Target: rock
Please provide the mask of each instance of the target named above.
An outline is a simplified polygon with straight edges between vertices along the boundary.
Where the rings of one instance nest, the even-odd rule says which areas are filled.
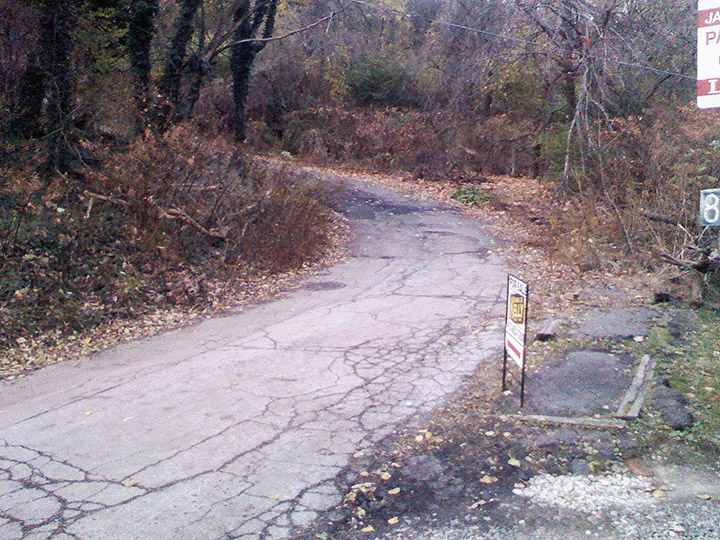
[[[438,459],[429,455],[422,454],[417,456],[412,456],[406,460],[405,464],[402,469],[403,474],[412,480],[423,481],[434,480],[443,474],[444,468]]]
[[[677,430],[682,430],[691,427],[694,423],[694,418],[691,412],[686,406],[688,402],[687,398],[681,393],[669,387],[669,382],[664,380],[654,388],[651,401],[654,408],[660,412],[663,420],[670,428]]]
[[[617,442],[618,449],[621,453],[625,454],[632,453],[636,451],[640,448],[640,443],[636,440],[632,438],[628,437],[621,437]]]
[[[682,430],[694,426],[694,418],[692,414],[687,408],[675,401],[665,401],[658,405],[664,422],[673,429],[678,430]]]
[[[593,473],[590,467],[585,461],[575,459],[570,464],[570,469],[572,474],[579,475],[587,475]]]
[[[552,320],[546,321],[542,324],[540,328],[536,334],[536,340],[541,342],[545,342],[553,340],[557,337],[558,332],[564,322],[562,319],[554,319]]]
[[[688,399],[680,392],[670,387],[668,382],[664,382],[655,388],[654,395],[654,399],[661,400],[673,400],[685,406],[689,405]]]

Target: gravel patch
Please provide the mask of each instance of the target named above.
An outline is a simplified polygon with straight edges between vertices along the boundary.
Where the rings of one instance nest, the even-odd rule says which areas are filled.
[[[552,475],[541,475],[533,477],[526,487],[513,489],[515,494],[529,499],[533,502],[542,506],[557,506],[567,509],[582,512],[595,512],[613,507],[627,507],[653,504],[654,500],[651,494],[653,487],[650,481],[645,478],[618,474],[603,476],[567,475],[558,476]]]

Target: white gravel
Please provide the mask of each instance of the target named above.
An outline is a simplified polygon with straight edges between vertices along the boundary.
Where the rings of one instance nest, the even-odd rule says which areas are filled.
[[[513,493],[529,499],[533,502],[542,506],[554,506],[585,513],[598,511],[614,507],[633,507],[653,504],[655,500],[652,495],[653,486],[646,478],[619,474],[595,476],[565,475],[561,476],[549,475],[541,475],[533,477],[526,487],[513,489]]]

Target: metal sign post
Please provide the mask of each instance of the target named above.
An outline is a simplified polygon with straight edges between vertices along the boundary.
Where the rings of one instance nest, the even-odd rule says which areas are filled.
[[[517,365],[521,372],[521,380],[520,407],[524,407],[525,373],[525,356],[527,325],[528,297],[529,288],[527,283],[512,275],[509,275],[507,285],[506,318],[505,328],[502,382],[502,391],[507,389],[507,363],[508,358],[512,359]]]
[[[703,109],[720,107],[720,0],[698,0],[698,9],[697,52],[697,106]]]

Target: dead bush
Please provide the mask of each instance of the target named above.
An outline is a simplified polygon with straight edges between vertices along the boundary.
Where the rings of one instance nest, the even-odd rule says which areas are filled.
[[[167,305],[201,305],[215,294],[212,284],[295,268],[318,258],[327,244],[332,217],[321,188],[302,184],[281,170],[271,170],[250,163],[238,149],[224,139],[202,137],[186,126],[174,129],[164,137],[138,140],[119,154],[86,142],[84,152],[104,163],[85,172],[84,182],[58,177],[50,183],[29,180],[21,170],[6,171],[0,191],[0,228],[5,238],[0,255],[0,347],[9,345],[18,337],[26,339],[44,330],[74,331],[93,326],[109,318],[132,317]]]

